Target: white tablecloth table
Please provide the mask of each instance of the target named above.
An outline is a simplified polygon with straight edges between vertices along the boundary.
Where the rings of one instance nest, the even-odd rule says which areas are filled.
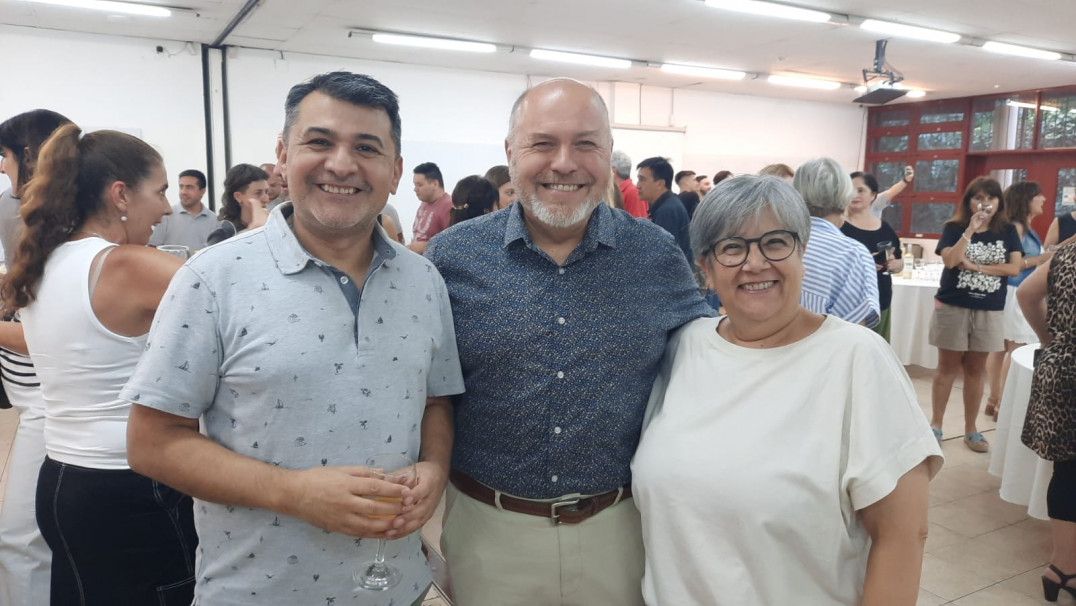
[[[893,294],[890,313],[891,321],[891,345],[898,357],[904,365],[915,365],[934,370],[937,366],[937,348],[929,344],[928,340],[930,323],[934,308],[934,299],[938,286],[938,281],[912,280],[893,277]]]
[[[1053,463],[1040,458],[1020,441],[1029,402],[1033,374],[1032,369],[1033,355],[1039,344],[1029,344],[1014,350],[1006,381],[995,435],[992,446],[989,473],[1002,478],[1000,495],[1003,500],[1028,507],[1028,515],[1040,519],[1048,519],[1046,503],[1046,493],[1053,471]]]

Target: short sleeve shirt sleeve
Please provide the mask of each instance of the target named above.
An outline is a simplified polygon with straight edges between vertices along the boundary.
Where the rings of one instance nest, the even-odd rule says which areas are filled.
[[[219,312],[214,295],[196,272],[188,266],[183,266],[177,272],[165,293],[154,320],[147,342],[146,348],[131,378],[119,395],[122,399],[182,417],[197,418],[210,406],[214,399],[218,384],[221,359],[221,346],[218,327]]]
[[[935,253],[941,255],[943,250],[952,246],[955,245],[960,238],[963,230],[958,225],[951,225],[947,224],[944,227],[936,248]]]

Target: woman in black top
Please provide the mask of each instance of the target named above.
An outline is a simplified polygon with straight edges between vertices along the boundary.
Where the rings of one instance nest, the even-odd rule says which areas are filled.
[[[899,238],[896,233],[888,223],[872,215],[870,209],[878,187],[876,179],[872,175],[861,172],[855,172],[850,175],[857,194],[849,204],[846,211],[846,220],[840,229],[847,236],[864,244],[874,258],[877,271],[881,318],[873,330],[885,338],[888,343],[890,339],[890,309],[892,297],[892,273],[900,273],[904,268]],[[879,249],[878,243],[888,242],[892,245],[895,258],[887,260],[885,251]]]
[[[269,214],[265,207],[269,204],[268,188],[269,173],[258,167],[248,164],[237,164],[228,171],[225,180],[225,190],[222,196],[222,205],[217,218],[221,220],[219,227],[208,235],[207,245],[212,245],[225,240],[247,229],[263,226]]]
[[[1056,217],[1052,222],[1048,230],[1046,237],[1043,241],[1044,250],[1051,251],[1060,246],[1076,241],[1072,236],[1076,236],[1076,210]]]
[[[942,421],[953,383],[957,375],[963,372],[963,397],[965,422],[964,443],[975,452],[987,452],[990,446],[975,427],[983,392],[986,359],[989,353],[1004,350],[1003,318],[1008,278],[1018,275],[1021,268],[1023,251],[1018,233],[1008,219],[1000,184],[994,179],[979,176],[970,183],[953,219],[946,223],[936,250],[945,265],[936,297],[936,305],[930,328],[930,344],[939,348],[938,367],[932,387],[932,426],[938,441],[942,438]]]

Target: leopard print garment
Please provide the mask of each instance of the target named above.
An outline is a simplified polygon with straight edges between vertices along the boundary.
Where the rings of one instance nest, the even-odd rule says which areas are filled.
[[[1042,351],[1034,373],[1028,410],[1021,438],[1024,444],[1043,458],[1052,461],[1064,461],[1076,459],[1076,244],[1071,244],[1058,250],[1053,258],[1048,277],[1048,298],[1047,325],[1054,340]]]

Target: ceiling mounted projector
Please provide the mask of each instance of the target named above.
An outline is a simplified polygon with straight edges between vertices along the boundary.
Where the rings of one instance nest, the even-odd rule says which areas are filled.
[[[902,74],[894,69],[885,59],[887,40],[877,40],[873,67],[862,71],[864,84],[868,89],[867,93],[853,100],[853,103],[879,105],[890,102],[907,94],[907,90],[896,85],[904,79]]]

